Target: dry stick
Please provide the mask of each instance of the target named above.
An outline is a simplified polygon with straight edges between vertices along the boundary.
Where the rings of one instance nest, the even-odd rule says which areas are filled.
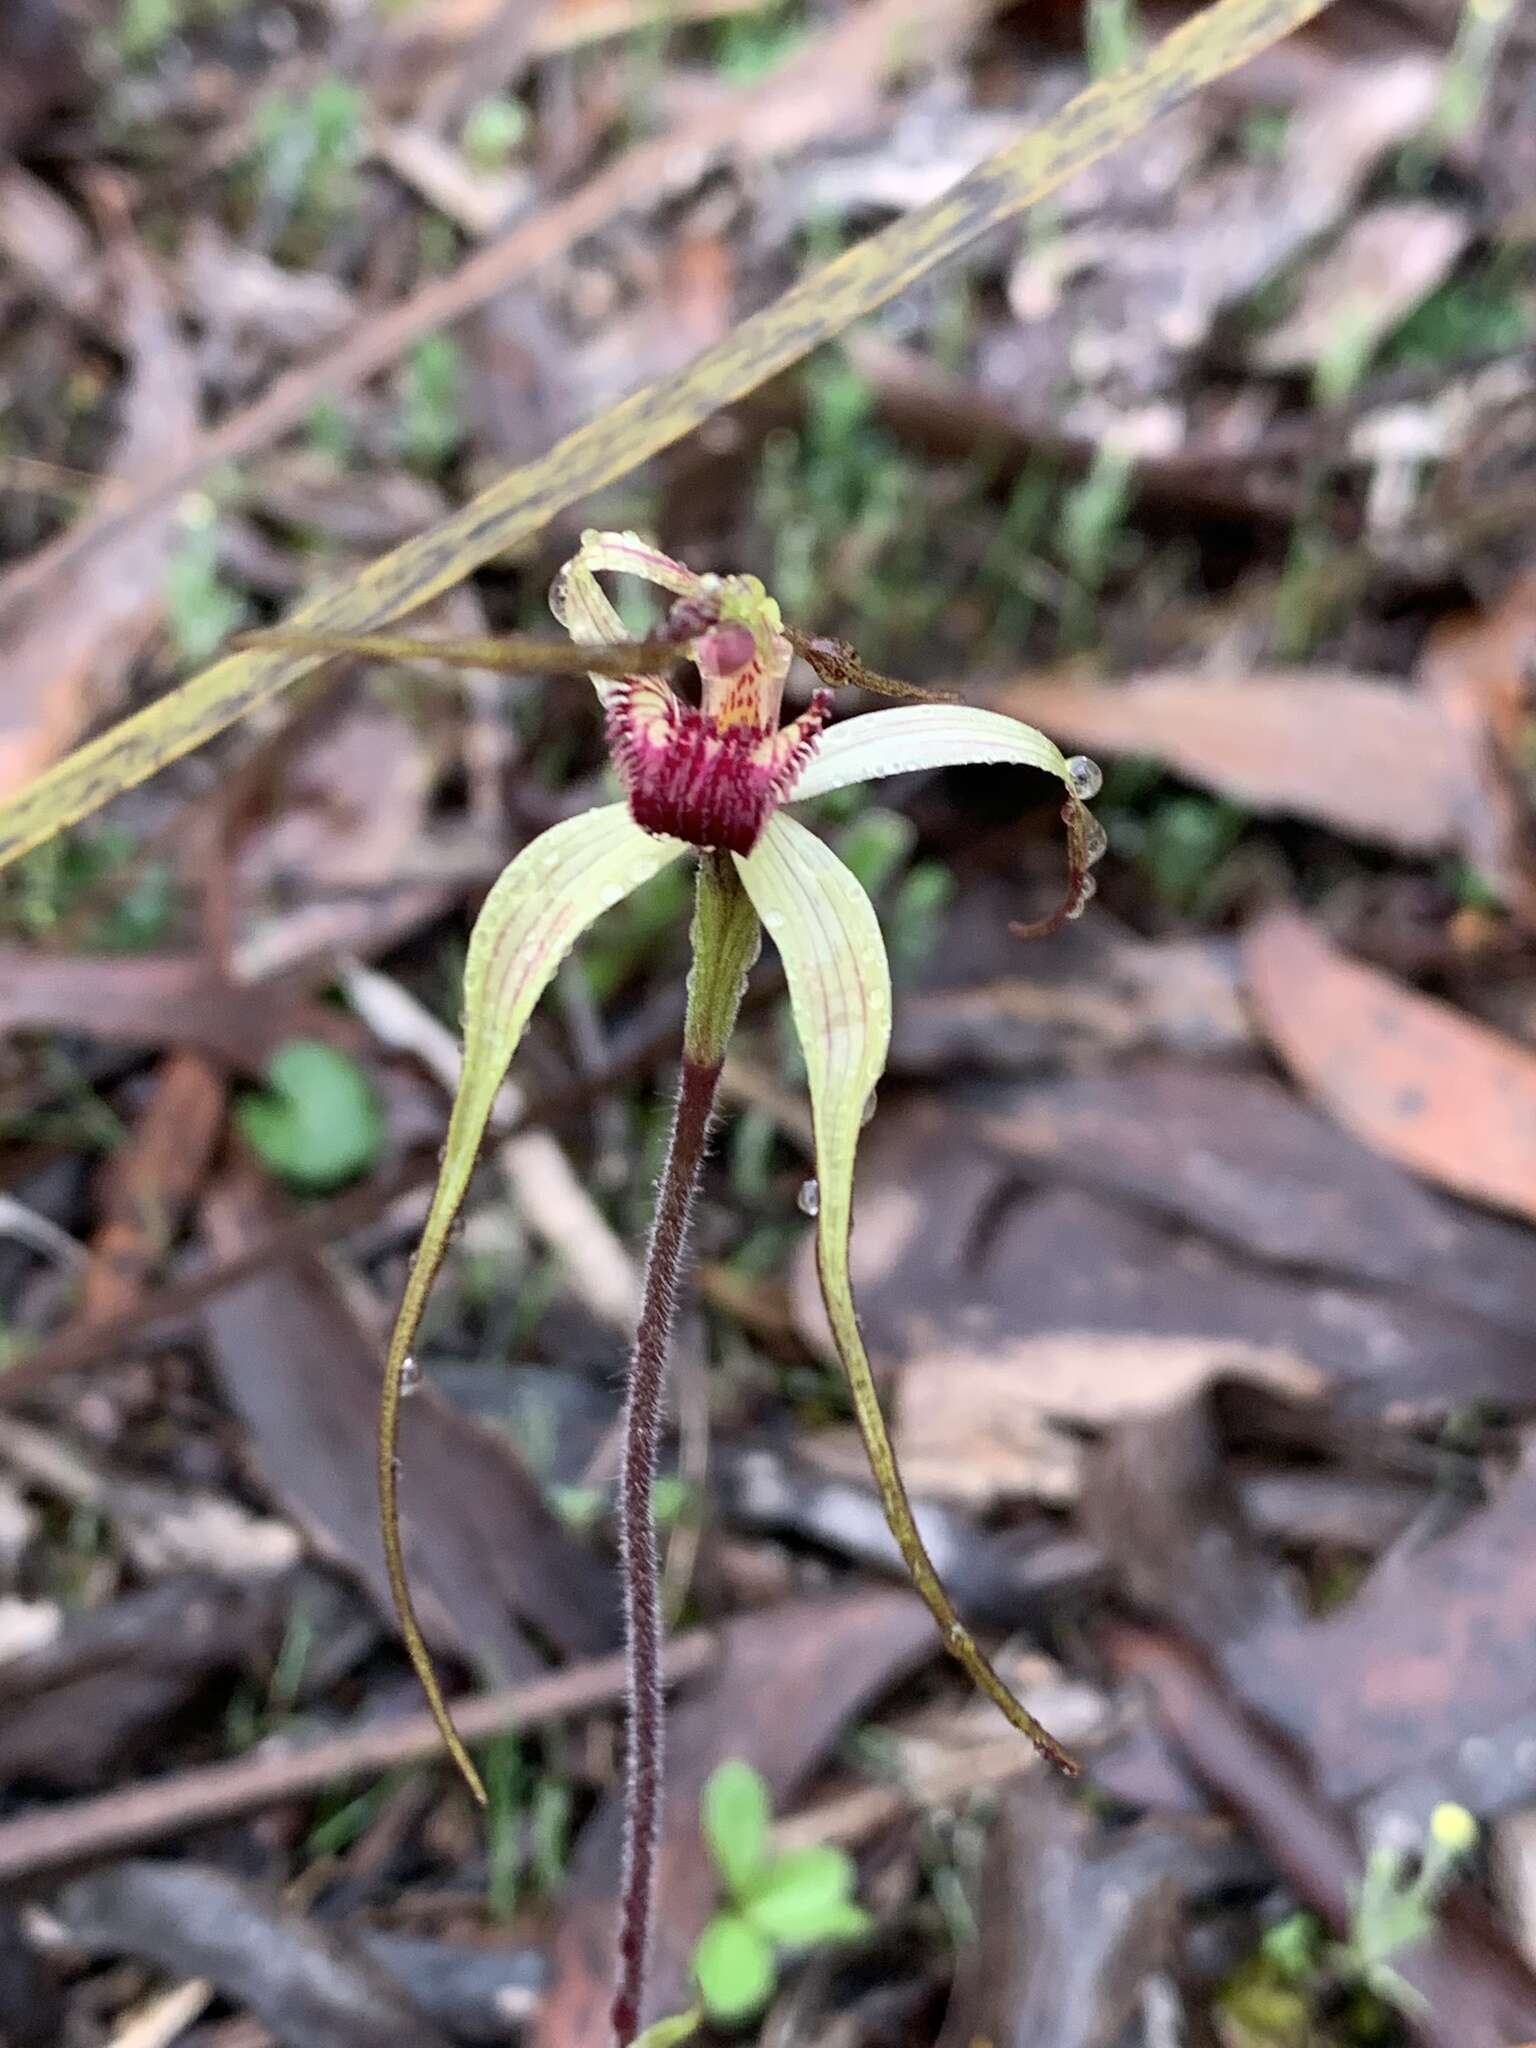
[[[777,153],[811,140],[828,106],[826,96],[806,89],[830,75],[843,78],[847,97],[856,94],[860,77],[879,77],[898,63],[904,34],[925,11],[925,0],[883,0],[827,33],[760,83],[724,94],[685,126],[634,146],[563,199],[554,201],[466,260],[450,277],[433,281],[398,305],[368,319],[323,356],[283,373],[261,397],[202,436],[191,454],[71,527],[10,570],[0,585],[0,632],[9,625],[11,608],[29,600],[51,579],[126,525],[192,487],[215,465],[245,460],[306,420],[319,400],[344,393],[391,366],[417,342],[467,316],[515,281],[551,263],[578,242],[636,205],[649,205],[727,150],[742,153],[751,142],[754,122],[763,127]]]
[[[428,602],[498,555],[538,532],[569,506],[676,442],[1109,152],[1206,84],[1262,50],[1319,12],[1328,0],[1219,0],[1166,37],[1141,62],[1083,91],[1050,120],[977,168],[945,194],[816,270],[688,366],[612,407],[427,531],[303,606],[289,623],[351,632],[372,630]],[[222,659],[171,694],[84,746],[0,810],[0,866],[14,859],[272,699],[313,667],[313,660],[263,652]],[[818,74],[804,81],[807,92],[826,83]]]
[[[200,1766],[171,1777],[60,1805],[0,1823],[0,1882],[13,1884],[135,1849],[155,1840],[318,1794],[347,1781],[442,1758],[441,1740],[431,1714],[421,1711],[366,1726],[283,1755],[257,1755],[231,1762]],[[456,1702],[455,1715],[464,1737],[474,1742],[613,1705],[625,1694],[626,1670],[623,1658],[611,1656]],[[673,1640],[663,1661],[662,1678],[670,1686],[699,1675],[713,1663],[717,1648],[714,1637],[701,1630]]]

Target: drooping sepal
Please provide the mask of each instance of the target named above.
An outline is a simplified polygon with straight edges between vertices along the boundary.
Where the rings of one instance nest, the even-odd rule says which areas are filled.
[[[821,1287],[832,1334],[849,1382],[855,1413],[889,1524],[912,1579],[937,1621],[946,1647],[1014,1725],[1051,1761],[1070,1773],[1075,1764],[1004,1683],[959,1618],[921,1540],[885,1424],[853,1300],[849,1263],[854,1160],[865,1107],[884,1067],[889,1041],[891,1003],[888,961],[874,910],[860,884],[830,849],[794,821],[780,815],[770,823],[756,851],[737,865],[760,919],[780,950],[806,1066],[813,1114],[818,1190],[817,1256]]]
[[[551,828],[516,855],[487,896],[469,943],[464,984],[464,1060],[437,1183],[388,1350],[379,1422],[378,1475],[382,1532],[389,1579],[406,1648],[443,1737],[457,1765],[483,1804],[483,1787],[453,1725],[410,1594],[400,1528],[397,1466],[400,1406],[427,1297],[444,1255],[506,1072],[533,1008],[572,945],[590,923],[686,850],[677,842],[642,833],[621,804],[578,815]]]

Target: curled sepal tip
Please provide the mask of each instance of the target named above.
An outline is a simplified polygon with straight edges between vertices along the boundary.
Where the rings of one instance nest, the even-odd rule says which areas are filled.
[[[853,1173],[857,1141],[866,1105],[884,1068],[889,1038],[891,1006],[889,966],[875,913],[861,885],[830,849],[794,821],[773,818],[754,851],[737,863],[761,922],[778,945],[806,1063],[813,1116],[818,1187],[817,1254],[821,1287],[832,1334],[849,1382],[855,1413],[890,1528],[913,1581],[938,1623],[946,1647],[978,1685],[1045,1758],[1070,1775],[1078,1769],[1073,1760],[1015,1697],[960,1620],[920,1537],[885,1425],[853,1301],[849,1265]]]
[[[1049,936],[1081,916],[1098,888],[1091,869],[1108,844],[1102,827],[1076,794],[1069,794],[1060,814],[1067,828],[1067,886],[1054,910],[1034,921],[1010,921],[1011,935],[1028,941]]]
[[[525,848],[506,868],[488,895],[470,939],[464,981],[464,1059],[438,1179],[388,1351],[379,1419],[378,1476],[382,1538],[389,1584],[407,1651],[447,1749],[478,1801],[486,1803],[481,1780],[452,1721],[410,1593],[399,1524],[398,1451],[402,1401],[412,1377],[415,1342],[426,1302],[511,1058],[537,1000],[577,938],[600,915],[686,850],[679,842],[645,834],[620,804],[580,814],[553,827]]]
[[[1020,720],[980,707],[925,702],[850,720],[826,733],[789,794],[792,802],[818,797],[843,787],[884,776],[967,765],[1006,764],[1038,768],[1060,780],[1068,793],[1062,814],[1068,829],[1068,885],[1062,901],[1050,915],[1031,924],[1015,923],[1009,928],[1019,937],[1043,937],[1080,915],[1093,893],[1092,867],[1105,849],[1104,833],[1088,810],[1086,800],[1096,794],[1102,779],[1096,765],[1084,756],[1065,757],[1048,737]]]

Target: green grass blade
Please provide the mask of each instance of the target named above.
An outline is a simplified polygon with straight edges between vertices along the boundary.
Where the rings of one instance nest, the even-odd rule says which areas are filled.
[[[618,478],[787,368],[1003,221],[1015,216],[1217,77],[1238,66],[1321,11],[1327,0],[1217,0],[1131,66],[1087,88],[1050,119],[977,168],[944,195],[849,250],[793,287],[682,371],[624,400],[427,531],[302,607],[290,624],[346,634],[378,629],[438,595],[494,556],[526,541],[568,506]],[[314,659],[286,653],[252,652],[229,656],[71,755],[0,809],[1,867],[220,732],[306,673]]]

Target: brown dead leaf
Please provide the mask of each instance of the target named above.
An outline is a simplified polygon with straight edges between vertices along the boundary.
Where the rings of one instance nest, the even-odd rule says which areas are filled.
[[[93,323],[100,319],[104,282],[95,243],[75,210],[49,185],[17,163],[12,163],[0,169],[0,252],[32,288],[82,322]]]
[[[1460,840],[1467,857],[1495,884],[1512,912],[1528,927],[1536,927],[1536,835],[1526,783],[1521,771],[1536,710],[1536,569],[1516,578],[1492,610],[1447,619],[1429,636],[1416,678],[1421,693],[1456,734],[1469,770],[1461,805]],[[1530,420],[1525,420],[1524,443],[1530,449]]]
[[[1216,1659],[1267,1618],[1290,1624],[1297,1618],[1297,1597],[1289,1575],[1274,1555],[1256,1542],[1246,1519],[1228,1447],[1213,1401],[1191,1400],[1123,1420],[1087,1454],[1081,1525],[1101,1545],[1121,1590],[1141,1612],[1162,1616]]]
[[[449,2048],[450,2035],[436,2025],[351,1930],[332,1925],[214,1866],[195,1862],[123,1859],[71,1882],[54,1907],[71,1940],[92,1955],[131,1956],[178,1980],[207,1978],[235,2008],[256,2016],[272,2029],[270,2040],[328,2048]]]
[[[957,1071],[1023,1075],[1082,1063],[1088,1055],[1115,1061],[1151,1048],[1206,1054],[1235,1052],[1249,1043],[1253,1031],[1240,994],[1232,948],[1223,939],[1145,940],[1099,912],[1073,927],[1069,941],[1024,954],[999,952],[998,936],[1020,909],[1016,887],[1001,878],[979,877],[968,882],[947,912],[919,984],[906,990],[894,1013],[890,1072],[901,1077],[949,1077]]]
[[[85,85],[85,68],[80,23],[60,0],[7,0],[0,12],[0,154],[9,155],[29,138],[45,114],[77,96]]]
[[[1275,1080],[1211,1067],[1147,1059],[1115,1070],[996,1094],[980,1108],[980,1128],[988,1141],[1009,1157],[1174,1218],[1269,1263],[1426,1296],[1527,1336],[1536,1336],[1536,1243],[1528,1231],[1440,1196]]]
[[[427,1379],[405,1405],[402,1418],[401,1485],[404,1536],[424,1629],[435,1645],[452,1649],[499,1680],[529,1675],[543,1667],[521,1624],[568,1652],[581,1655],[609,1648],[618,1629],[614,1578],[597,1556],[559,1523],[518,1454],[503,1437],[465,1417],[437,1394]],[[379,1348],[363,1333],[326,1265],[302,1256],[227,1289],[205,1309],[214,1369],[227,1399],[250,1433],[252,1452],[275,1496],[326,1552],[340,1559],[365,1584],[386,1616],[392,1615],[379,1532],[375,1479],[374,1422],[382,1369]],[[272,1228],[279,1204],[256,1178],[232,1175],[216,1187],[206,1210],[215,1252],[227,1257]]]
[[[1097,1828],[1060,1783],[1040,1774],[1003,1796],[989,1840],[978,1900],[979,1924],[975,1946],[963,1958],[939,2048],[969,2048],[981,2041],[1003,2048],[1104,2048],[1106,2044],[1137,2036],[1145,1980],[1173,1964],[1177,1950],[1181,1902],[1180,1869],[1195,1860],[1172,1832],[1147,1825],[1110,1832]]]
[[[189,309],[202,326],[204,348],[210,352],[221,382],[235,382],[237,374],[269,373],[273,360],[322,345],[347,326],[356,315],[355,299],[343,284],[323,271],[301,271],[276,263],[257,248],[245,247],[226,235],[211,217],[201,216],[190,221],[179,251],[180,284]]]
[[[1261,918],[1245,936],[1244,956],[1251,996],[1263,1031],[1294,1075],[1361,1139],[1415,1171],[1462,1195],[1536,1220],[1536,1053],[1340,952],[1317,927],[1291,911],[1274,911]]]
[[[1180,775],[1212,787],[1254,811],[1302,816],[1366,841],[1420,856],[1455,844],[1476,786],[1462,748],[1437,706],[1392,684],[1355,674],[1296,670],[1261,672],[1243,677],[1156,673],[1113,687],[1022,677],[995,694],[996,706],[1094,754],[1150,753]]]
[[[1283,1346],[1207,1336],[1158,1336],[1061,1333],[1019,1337],[986,1356],[969,1355],[964,1346],[910,1358],[902,1371],[896,1440],[908,1486],[918,1495],[990,1505],[1002,1499],[1027,1497],[1060,1502],[1076,1496],[1080,1482],[1077,1426],[1101,1426],[1129,1415],[1156,1411],[1185,1401],[1218,1378],[1241,1377],[1302,1398],[1323,1391],[1326,1375]]]
[[[1363,1231],[1354,1269],[1274,1262],[1275,1239],[1255,1190],[1235,1181],[1233,1235],[1215,1232],[1201,1210],[1218,1199],[1187,1132],[1170,1129],[1169,1198],[1148,1202],[1132,1171],[1120,1190],[1100,1157],[1078,1179],[1071,1156],[1009,1158],[993,1131],[1025,1089],[993,1087],[969,1091],[964,1101],[910,1098],[883,1108],[862,1147],[851,1263],[875,1368],[898,1374],[892,1405],[900,1416],[900,1369],[1009,1365],[1019,1412],[1101,1423],[1118,1401],[1127,1413],[1139,1408],[1142,1361],[1181,1386],[1224,1367],[1299,1384],[1303,1368],[1321,1369],[1351,1406],[1368,1408],[1392,1401],[1528,1397],[1529,1327],[1508,1328],[1507,1306],[1516,1273],[1499,1248],[1477,1249],[1466,1283],[1484,1310],[1381,1283],[1379,1249]],[[809,1241],[793,1266],[793,1305],[805,1341],[830,1357]],[[1324,1229],[1325,1203],[1307,1230]],[[1108,1355],[1122,1368],[1111,1377],[1102,1367]]]
[[[126,1141],[110,1158],[103,1177],[100,1220],[91,1244],[81,1306],[82,1317],[89,1320],[125,1313],[138,1299],[166,1255],[189,1202],[194,1198],[211,1163],[224,1120],[226,1081],[211,1064],[197,1054],[185,1053],[169,1057],[156,1078],[154,1090]]]
[[[396,876],[423,841],[433,762],[417,725],[402,712],[361,699],[339,704],[284,762],[269,811],[242,841],[237,870],[238,910],[247,921],[270,893],[287,900],[300,890],[308,897],[375,891]]]
[[[1037,1406],[1019,1399],[1020,1385],[1036,1386],[1037,1352],[1024,1360],[916,1359],[903,1372],[894,1436],[908,1490],[925,1501],[949,1500],[980,1512],[1028,1499],[1062,1505],[1075,1499],[1080,1489],[1081,1444]],[[849,1459],[849,1474],[859,1474],[857,1460]],[[1054,1340],[1070,1349],[1074,1339]]]
[[[220,979],[208,959],[190,955],[89,956],[0,950],[0,1031],[71,1032],[104,1042],[194,1048],[249,1073],[260,1070],[273,1046],[296,1029],[297,1015],[291,993],[253,985],[240,987]]]
[[[0,1768],[9,1784],[32,1780],[72,1788],[98,1786],[104,1776],[142,1756],[162,1757],[166,1725],[219,1672],[240,1668],[247,1660],[276,1648],[291,1602],[292,1584],[280,1574],[232,1580],[185,1572],[92,1609],[72,1611],[52,1639],[31,1652],[6,1659],[0,1678],[4,1709],[0,1731]]]
[[[1323,1620],[1262,1625],[1228,1650],[1225,1665],[1247,1698],[1305,1744],[1327,1795],[1348,1802],[1389,1779],[1447,1757],[1469,1740],[1527,1720],[1536,1691],[1536,1554],[1529,1538],[1536,1509],[1536,1476],[1528,1466],[1513,1477],[1492,1505],[1471,1515],[1448,1536],[1390,1560],[1340,1612]],[[1322,1670],[1330,1674],[1327,1686],[1316,1684]]]
[[[177,529],[176,510],[161,506],[107,533],[86,558],[35,591],[18,627],[0,651],[6,682],[0,705],[0,795],[11,795],[58,758],[98,713],[112,705],[163,614],[163,579]],[[163,284],[146,256],[124,236],[113,251],[124,343],[132,363],[123,398],[123,422],[109,480],[98,494],[97,507],[105,513],[122,491],[189,453],[198,427],[198,382],[193,360],[177,331]]]
[[[0,587],[0,631],[9,631],[16,609],[54,587],[66,571],[81,573],[97,549],[195,486],[216,463],[245,460],[303,422],[320,400],[347,392],[396,362],[417,342],[459,321],[542,266],[554,265],[580,238],[603,231],[643,193],[651,203],[692,184],[715,158],[790,154],[827,132],[845,133],[852,115],[865,106],[877,119],[886,78],[912,64],[916,52],[933,41],[940,50],[965,32],[973,0],[878,0],[838,19],[760,81],[735,92],[711,93],[696,114],[620,153],[567,195],[533,210],[445,277],[433,276],[404,300],[363,319],[322,354],[296,366],[186,449],[158,462],[134,491],[101,506],[15,565]],[[0,5],[0,30],[9,25],[16,0]],[[0,93],[10,83],[0,65]]]

